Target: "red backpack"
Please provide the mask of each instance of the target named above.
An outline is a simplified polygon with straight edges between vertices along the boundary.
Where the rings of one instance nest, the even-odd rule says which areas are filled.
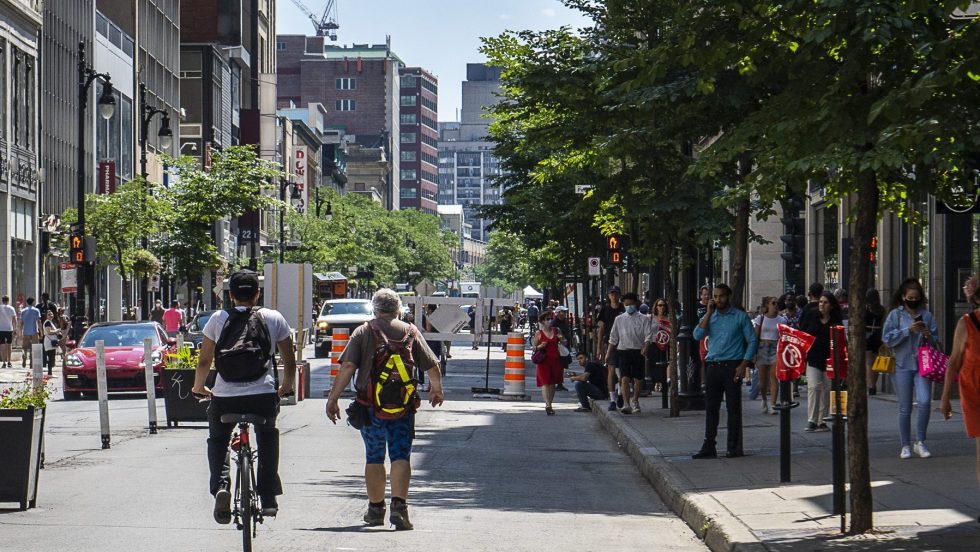
[[[414,377],[415,367],[412,350],[417,334],[416,328],[410,324],[404,338],[399,341],[390,340],[376,319],[369,323],[375,338],[376,345],[367,393],[367,402],[372,408],[376,417],[382,420],[392,420],[400,418],[406,414],[417,410],[421,403],[417,390],[417,381]]]

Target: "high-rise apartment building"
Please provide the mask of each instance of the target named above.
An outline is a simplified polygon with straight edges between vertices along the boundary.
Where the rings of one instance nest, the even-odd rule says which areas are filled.
[[[278,106],[285,109],[316,103],[323,104],[327,110],[329,125],[342,129],[349,143],[347,191],[379,198],[390,209],[398,209],[400,205],[400,110],[401,96],[399,72],[405,65],[391,49],[390,44],[339,46],[331,44],[328,38],[297,35],[279,35],[277,39],[278,69]]]
[[[422,68],[402,68],[400,72],[400,130],[399,134],[400,150],[400,202],[402,208],[414,208],[430,214],[437,214],[438,172],[438,80]]]

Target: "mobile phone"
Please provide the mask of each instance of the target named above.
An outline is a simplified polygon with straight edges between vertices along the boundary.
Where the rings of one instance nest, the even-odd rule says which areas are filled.
[[[916,316],[915,315],[914,320],[916,322],[920,322],[923,320],[923,316],[921,314]]]

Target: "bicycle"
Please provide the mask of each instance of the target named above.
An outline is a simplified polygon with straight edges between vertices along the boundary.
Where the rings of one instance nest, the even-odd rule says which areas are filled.
[[[236,433],[233,434],[230,447],[235,454],[234,459],[236,465],[235,488],[232,504],[232,514],[236,528],[242,531],[243,545],[244,552],[252,552],[251,542],[256,534],[257,524],[264,522],[256,490],[255,464],[258,452],[252,447],[249,426],[261,426],[266,424],[266,417],[250,414],[227,413],[221,416],[221,422],[237,424]]]

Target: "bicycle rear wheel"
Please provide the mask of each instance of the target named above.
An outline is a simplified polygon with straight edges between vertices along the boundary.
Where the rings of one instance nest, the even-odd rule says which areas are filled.
[[[241,514],[241,521],[243,544],[243,552],[252,552],[251,543],[255,512],[253,511],[252,488],[252,456],[248,446],[243,445],[239,451],[239,479],[240,481],[238,497]]]

